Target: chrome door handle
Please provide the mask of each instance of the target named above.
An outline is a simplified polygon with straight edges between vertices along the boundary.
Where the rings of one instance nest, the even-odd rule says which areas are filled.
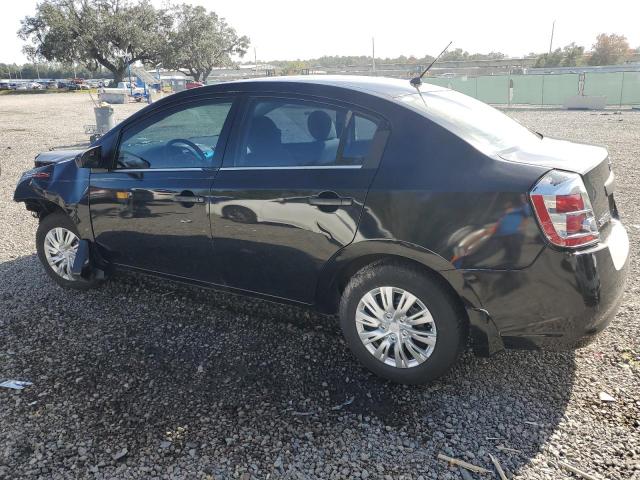
[[[184,203],[205,203],[205,198],[201,196],[189,195],[174,195],[173,199],[175,202]]]
[[[348,206],[353,204],[353,198],[333,197],[317,197],[309,197],[308,201],[310,205],[319,206]]]

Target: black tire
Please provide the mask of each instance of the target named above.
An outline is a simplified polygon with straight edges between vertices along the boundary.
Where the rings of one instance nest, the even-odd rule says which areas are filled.
[[[59,275],[50,265],[46,257],[44,245],[46,234],[54,228],[61,227],[70,231],[80,238],[76,227],[72,220],[65,214],[61,212],[56,212],[48,215],[41,220],[36,233],[36,246],[38,256],[47,274],[60,286],[67,289],[72,289],[84,291],[98,286],[99,280],[94,279],[88,280],[84,279],[68,280]]]
[[[255,212],[248,208],[243,206],[237,205],[229,205],[231,206],[226,206],[222,209],[222,213],[223,217],[230,220],[238,223],[251,224],[257,223],[257,217]]]
[[[350,280],[342,295],[339,311],[341,327],[345,338],[352,352],[364,366],[377,375],[397,383],[410,384],[420,384],[429,382],[446,374],[456,362],[466,346],[468,331],[466,316],[453,297],[440,280],[417,268],[393,261],[387,261],[368,266],[357,272]],[[377,359],[366,348],[360,339],[355,322],[357,305],[367,292],[382,286],[390,286],[402,289],[413,294],[426,306],[433,318],[437,332],[436,343],[430,356],[420,364],[409,368],[401,368],[389,365]]]

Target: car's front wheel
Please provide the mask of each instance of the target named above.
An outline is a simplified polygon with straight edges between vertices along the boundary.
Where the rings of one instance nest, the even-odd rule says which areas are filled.
[[[345,288],[340,305],[340,321],[345,338],[355,356],[369,369],[378,375],[399,383],[415,384],[428,382],[445,374],[456,361],[466,345],[467,329],[464,316],[456,305],[451,293],[436,279],[417,268],[394,262],[387,262],[368,266],[356,273]]]
[[[81,290],[86,290],[97,285],[99,280],[88,280],[74,277],[71,271],[79,245],[80,239],[75,225],[67,215],[61,212],[57,212],[46,216],[40,222],[36,235],[36,245],[38,256],[48,275],[59,285],[65,288]]]

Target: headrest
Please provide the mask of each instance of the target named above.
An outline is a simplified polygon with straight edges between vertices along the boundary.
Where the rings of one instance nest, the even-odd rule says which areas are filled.
[[[309,132],[317,141],[326,141],[331,133],[333,123],[330,116],[325,111],[319,110],[315,110],[309,115],[307,123]]]
[[[248,137],[248,144],[253,149],[258,148],[261,146],[267,146],[281,144],[281,131],[271,119],[265,116],[254,117],[252,121],[250,131]]]

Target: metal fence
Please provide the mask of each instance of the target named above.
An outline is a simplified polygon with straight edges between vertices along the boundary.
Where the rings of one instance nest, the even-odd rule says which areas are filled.
[[[465,76],[445,78],[441,77],[429,77],[426,82],[450,88],[471,96],[490,104],[501,105],[519,104],[523,105],[562,106],[567,98],[579,94],[580,74],[576,73],[558,74],[500,75],[469,77]],[[606,73],[584,73],[584,96],[605,96],[607,106],[640,105],[640,72],[616,72]]]

